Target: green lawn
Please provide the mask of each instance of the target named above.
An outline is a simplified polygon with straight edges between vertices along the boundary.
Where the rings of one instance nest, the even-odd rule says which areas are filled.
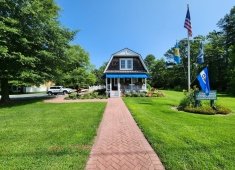
[[[84,169],[88,157],[94,140],[95,135],[105,107],[106,103],[78,103],[56,104],[52,104],[40,102],[23,103],[14,106],[0,107],[0,169]]]
[[[159,156],[166,169],[173,169],[177,170],[182,169],[235,169],[235,98],[229,97],[225,95],[219,95],[218,99],[218,103],[223,104],[232,109],[233,113],[225,116],[223,115],[202,115],[176,111],[172,109],[172,107],[178,105],[183,96],[183,92],[165,91],[166,97],[162,98],[124,98],[125,102],[132,113],[136,121],[150,143]]]

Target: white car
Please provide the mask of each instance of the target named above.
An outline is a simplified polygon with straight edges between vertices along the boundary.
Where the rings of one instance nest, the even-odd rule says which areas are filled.
[[[62,86],[52,86],[47,90],[47,94],[50,95],[55,94],[53,95],[62,94],[68,94],[73,92],[74,90],[70,88],[65,88]]]

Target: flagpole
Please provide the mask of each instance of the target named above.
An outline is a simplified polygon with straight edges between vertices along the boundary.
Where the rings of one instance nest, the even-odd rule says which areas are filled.
[[[191,80],[190,79],[190,47],[189,34],[188,35],[188,39],[187,37],[188,43],[188,51],[187,49],[188,53],[188,91],[190,91]]]

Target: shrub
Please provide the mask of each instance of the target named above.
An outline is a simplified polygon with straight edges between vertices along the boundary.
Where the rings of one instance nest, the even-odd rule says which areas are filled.
[[[193,113],[204,114],[213,115],[217,114],[221,114],[225,115],[230,113],[231,111],[231,110],[225,107],[221,106],[217,105],[219,106],[210,107],[209,105],[203,105],[199,107],[194,107],[188,106],[184,108],[184,111]]]
[[[70,93],[72,94],[68,94],[70,95],[64,99],[74,99],[72,100],[77,99],[77,94],[75,93]]]
[[[164,97],[165,96],[164,93],[159,90],[157,90],[154,88],[151,89],[151,90],[147,92],[146,97]]]
[[[106,94],[106,89],[97,89],[99,90],[95,90],[94,93],[97,92],[99,94],[97,95],[101,95],[105,96]]]
[[[184,90],[184,92],[183,90],[185,96],[180,102],[179,106],[178,107],[179,110],[184,110],[184,108],[188,107],[186,106],[193,107],[194,107],[196,102],[195,100],[194,93],[195,95],[195,90],[192,90],[192,89],[188,92]]]
[[[156,91],[153,91],[152,97],[164,97],[165,96],[164,93],[158,90],[154,90]]]
[[[94,92],[90,94],[93,98],[98,98],[98,94],[99,96],[98,92]]]
[[[216,109],[215,111],[212,107],[208,106],[192,107],[194,106],[186,106],[184,109],[184,111],[193,113],[204,114],[212,115],[216,114]]]
[[[225,115],[231,113],[231,110],[230,109],[220,105],[218,105],[217,104],[216,109],[217,114],[224,114]]]
[[[178,110],[182,110],[188,112],[202,114],[214,115],[215,114],[228,114],[232,111],[231,110],[225,107],[218,105],[216,105],[212,107],[209,104],[209,102],[200,102],[198,107],[195,106],[196,101],[195,98],[195,91],[198,89],[193,89],[195,90],[190,90],[190,92],[184,91],[185,96],[180,102],[179,107],[178,105]]]

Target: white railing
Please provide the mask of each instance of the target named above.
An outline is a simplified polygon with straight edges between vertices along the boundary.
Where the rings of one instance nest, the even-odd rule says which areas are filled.
[[[103,85],[100,85],[96,86],[89,86],[89,92],[91,92],[97,90],[105,89],[105,86]]]

